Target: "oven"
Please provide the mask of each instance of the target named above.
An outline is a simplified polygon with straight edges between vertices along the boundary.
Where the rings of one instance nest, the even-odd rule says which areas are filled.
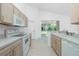
[[[24,35],[22,39],[23,41],[23,56],[26,56],[28,54],[30,43],[30,39],[29,34],[27,35],[28,34]]]

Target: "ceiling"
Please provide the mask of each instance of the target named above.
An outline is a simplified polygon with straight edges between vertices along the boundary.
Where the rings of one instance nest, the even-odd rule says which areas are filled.
[[[66,15],[69,15],[69,11],[70,3],[30,3],[30,5],[34,6],[40,9],[41,10],[49,11],[54,13]]]

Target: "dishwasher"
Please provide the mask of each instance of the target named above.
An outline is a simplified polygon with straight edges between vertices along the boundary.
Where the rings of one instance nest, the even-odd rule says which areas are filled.
[[[68,41],[64,39],[62,41],[62,56],[79,56],[79,45],[74,43],[70,41]]]

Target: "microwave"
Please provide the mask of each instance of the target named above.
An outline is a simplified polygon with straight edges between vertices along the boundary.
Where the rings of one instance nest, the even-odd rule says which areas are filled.
[[[24,23],[22,19],[18,16],[14,15],[13,24],[13,25],[20,26],[24,26]]]

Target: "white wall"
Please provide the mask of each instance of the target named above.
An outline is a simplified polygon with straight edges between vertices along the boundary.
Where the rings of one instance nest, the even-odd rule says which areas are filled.
[[[21,10],[27,17],[29,21],[28,22],[28,28],[30,33],[31,31],[33,39],[37,39],[40,38],[40,34],[39,21],[39,9],[38,9],[33,6],[31,6],[27,4],[22,3],[24,4],[19,3],[18,4],[14,4],[19,10],[20,8],[20,12]]]

